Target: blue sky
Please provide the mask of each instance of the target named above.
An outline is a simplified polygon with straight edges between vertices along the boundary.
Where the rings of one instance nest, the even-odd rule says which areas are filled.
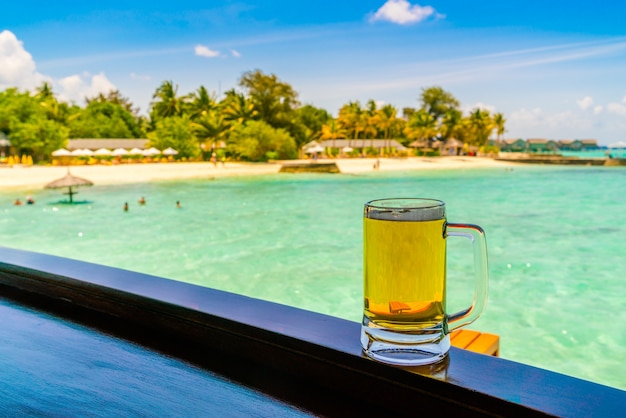
[[[100,6],[86,1],[44,2],[25,0],[3,4],[0,19],[0,89],[12,85],[28,90],[48,79],[62,98],[83,104],[83,98],[116,87],[146,113],[154,90],[165,80],[173,80],[182,95],[203,86],[217,94],[235,86],[243,72],[256,69],[272,73],[295,88],[302,103],[323,107],[333,114],[347,101],[371,99],[401,107],[417,107],[421,89],[438,85],[457,96],[466,112],[477,106],[504,113],[507,120],[507,138],[595,138],[606,146],[626,139],[626,3],[610,1],[553,1],[497,2],[377,0],[300,2],[275,0],[147,2],[109,1]]]

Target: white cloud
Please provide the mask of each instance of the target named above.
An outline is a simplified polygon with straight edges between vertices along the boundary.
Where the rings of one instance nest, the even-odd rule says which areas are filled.
[[[12,32],[5,30],[0,33],[0,88],[16,87],[21,89],[32,90],[39,86],[45,81],[49,82],[53,85],[53,89],[58,92],[58,99],[82,103],[86,97],[92,97],[101,93],[105,94],[116,89],[115,85],[102,73],[91,75],[87,73],[80,75],[72,75],[56,80],[37,72],[35,62],[31,54],[24,49],[23,45]]]
[[[39,85],[44,81],[48,81],[49,78],[37,72],[35,63],[30,53],[25,50],[21,41],[19,41],[13,33],[7,30],[3,30],[0,34],[0,88],[15,87],[23,89],[32,89]]]
[[[435,13],[435,9],[430,6],[421,6],[417,4],[413,5],[406,0],[387,0],[370,18],[370,22],[379,21],[387,21],[403,25],[408,24],[418,23],[434,15],[437,17],[443,17],[443,16]]]
[[[599,105],[595,106],[593,110],[594,114],[596,114],[596,115],[601,113],[603,109],[603,106]]]
[[[626,116],[626,104],[622,103],[616,103],[612,102],[614,103],[609,103],[607,106],[607,110],[612,113],[622,116]]]
[[[101,93],[106,94],[116,89],[115,85],[102,73],[91,75],[87,73],[82,75],[73,75],[61,79],[56,83],[60,88],[58,95],[61,100],[71,102],[82,103],[88,97],[94,97]]]
[[[586,110],[592,106],[593,104],[593,99],[589,96],[585,96],[584,98],[576,101],[576,102],[578,105],[582,110]]]
[[[200,56],[211,58],[216,57],[220,55],[220,52],[216,50],[213,50],[205,46],[201,45],[197,45],[195,48],[195,55]]]
[[[233,49],[232,51],[231,49],[231,52],[232,56],[237,58],[241,57],[241,54],[237,51]]]

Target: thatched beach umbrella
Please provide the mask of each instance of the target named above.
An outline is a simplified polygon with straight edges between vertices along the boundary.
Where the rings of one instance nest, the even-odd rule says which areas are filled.
[[[69,203],[73,203],[73,195],[78,193],[71,188],[92,186],[94,184],[92,182],[86,179],[74,176],[70,174],[69,169],[66,176],[45,185],[45,189],[50,189],[67,188],[70,190],[64,194],[69,194]]]

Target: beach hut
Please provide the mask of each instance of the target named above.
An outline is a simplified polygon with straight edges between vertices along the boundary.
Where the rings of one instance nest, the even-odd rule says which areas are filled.
[[[68,168],[66,176],[51,182],[45,185],[44,188],[51,189],[68,188],[68,192],[64,193],[69,196],[69,203],[73,203],[73,195],[78,193],[72,189],[74,188],[81,187],[86,187],[91,186],[94,184],[89,180],[71,175]]]
[[[460,155],[462,149],[464,144],[460,140],[453,138],[449,138],[445,143],[443,147],[444,151],[444,154],[449,155]]]

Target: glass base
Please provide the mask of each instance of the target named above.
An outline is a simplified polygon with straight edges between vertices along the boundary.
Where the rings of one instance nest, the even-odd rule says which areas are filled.
[[[429,328],[410,332],[399,332],[372,326],[365,318],[361,333],[361,343],[364,354],[373,359],[388,364],[404,366],[416,366],[436,363],[445,359],[450,347],[450,335],[444,332],[444,325]]]

